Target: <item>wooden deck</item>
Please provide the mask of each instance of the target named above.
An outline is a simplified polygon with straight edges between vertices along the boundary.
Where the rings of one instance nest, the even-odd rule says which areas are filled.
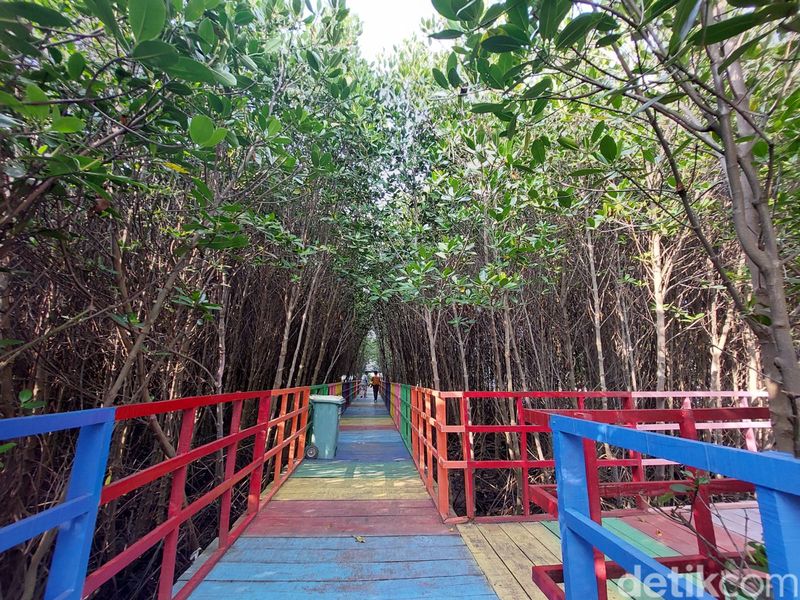
[[[324,599],[365,598],[402,599],[460,597],[474,599],[497,598],[457,530],[442,523],[383,404],[362,400],[353,403],[343,416],[336,461],[305,461],[295,472],[193,593],[192,600],[242,599],[281,599],[315,597]],[[180,578],[185,581],[192,574],[192,569]]]
[[[542,521],[537,523],[525,522],[459,525],[458,529],[499,598],[511,600],[525,599],[544,600],[545,596],[531,580],[531,567],[535,565],[549,565],[562,563],[558,521]],[[646,514],[617,518],[603,519],[603,526],[652,557],[666,557],[697,554],[696,538],[688,529],[677,524],[661,513],[654,511]],[[762,535],[759,514],[754,502],[715,506],[716,535],[719,548],[724,551],[744,550],[748,540],[761,541]],[[608,599],[620,600],[661,597],[643,593],[630,593],[638,586],[628,585],[623,579],[608,583]]]

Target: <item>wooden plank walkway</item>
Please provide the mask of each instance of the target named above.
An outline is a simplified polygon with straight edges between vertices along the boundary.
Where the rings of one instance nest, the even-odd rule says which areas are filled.
[[[442,523],[383,404],[360,399],[350,406],[343,417],[336,460],[304,461],[193,593],[192,600],[241,599],[290,599],[311,597],[324,599],[375,598],[398,599],[462,597],[472,599],[498,598],[458,532]],[[180,577],[185,581],[197,566]]]

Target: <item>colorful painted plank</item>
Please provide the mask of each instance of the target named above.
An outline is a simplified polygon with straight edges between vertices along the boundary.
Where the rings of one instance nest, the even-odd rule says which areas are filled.
[[[336,460],[332,461],[313,461],[307,460],[297,468],[293,476],[299,478],[337,478],[384,477],[388,478],[405,477],[418,477],[418,472],[412,462],[407,460],[390,462],[357,462]]]
[[[420,480],[406,479],[389,479],[367,478],[354,479],[342,478],[328,478],[319,480],[308,478],[291,478],[283,485],[275,496],[275,500],[355,500],[384,499],[389,500],[412,499],[425,499],[429,498],[428,494]]]
[[[285,515],[300,517],[340,516],[344,517],[371,516],[406,516],[424,514],[429,514],[433,504],[429,498],[424,500],[388,500],[324,501],[308,500],[273,501],[261,511],[262,515],[280,516]]]
[[[453,576],[419,579],[333,582],[228,582],[204,581],[190,597],[194,600],[218,600],[222,598],[235,598],[239,600],[297,600],[301,598],[313,598],[317,600],[351,600],[355,598],[362,600],[400,600],[461,598],[473,600],[486,600],[498,598],[492,592],[482,575]]]

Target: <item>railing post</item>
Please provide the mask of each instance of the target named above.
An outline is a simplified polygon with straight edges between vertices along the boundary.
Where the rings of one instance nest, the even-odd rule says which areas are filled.
[[[174,529],[167,534],[164,540],[162,556],[162,564],[159,581],[158,594],[158,600],[167,600],[171,598],[176,562],[176,557],[180,528],[178,524]],[[185,498],[185,488],[187,473],[187,465],[177,468],[173,475],[168,510],[168,518],[173,517],[182,509]],[[196,408],[183,410],[178,444],[176,450],[176,455],[184,454],[190,450],[192,441]]]
[[[473,480],[474,472],[472,465],[472,450],[470,436],[470,417],[467,392],[464,392],[461,398],[461,418],[464,430],[463,434],[463,448],[465,465],[464,474],[464,484],[466,509],[467,517],[471,519],[476,515],[475,507],[474,484]]]
[[[60,526],[58,531],[45,594],[45,600],[52,600],[65,598],[78,600],[81,596],[93,539],[97,513],[114,423],[112,417],[108,421],[80,427],[65,501],[74,500],[82,496],[89,496],[94,509]]]
[[[410,405],[410,433],[412,458],[417,468],[421,472],[421,467],[419,459],[419,415],[418,411],[419,403],[419,399],[421,392],[420,388],[416,387],[412,389]]]
[[[438,487],[437,502],[437,506],[440,516],[444,519],[448,517],[450,512],[449,489],[449,471],[445,464],[448,460],[447,437],[447,433],[441,429],[447,425],[447,403],[445,399],[441,397],[441,394],[437,394],[436,398],[435,411],[436,415],[435,420],[437,457],[437,483]]]
[[[277,424],[275,445],[276,449],[273,477],[273,482],[278,482],[280,478],[283,464],[283,449],[280,447],[284,441],[285,425],[286,422],[283,418],[287,412],[288,393],[283,392],[279,392],[279,407],[277,419],[281,419]]]
[[[776,600],[788,600],[800,597],[800,583],[797,576],[800,572],[800,510],[800,496],[760,486],[756,486],[756,493],[763,526],[764,540],[768,556],[772,597]]]
[[[707,472],[691,467],[686,469],[694,475],[697,488],[697,495],[693,500],[691,509],[695,528],[698,553],[709,558],[705,567],[712,572],[719,572],[721,563],[716,541],[716,536],[710,506],[710,496],[706,486],[698,483],[697,479],[706,476]],[[691,407],[691,399],[685,398],[680,414],[679,430],[682,438],[697,441],[698,437],[696,426]],[[715,582],[717,589],[720,582]]]
[[[299,421],[300,433],[298,437],[298,456],[303,457],[305,452],[305,448],[307,439],[308,419],[309,415],[310,393],[309,388],[303,388],[299,393],[300,408],[303,410],[299,416]]]
[[[530,516],[529,481],[529,467],[526,422],[524,416],[523,396],[517,396],[516,400],[517,418],[517,423],[521,426],[521,430],[519,434],[520,446],[520,452],[522,463],[522,490],[518,491],[521,493],[523,506],[523,516]]]
[[[263,476],[264,466],[263,458],[265,453],[269,419],[271,412],[271,391],[265,395],[260,397],[258,401],[257,417],[256,421],[258,425],[264,425],[264,429],[256,433],[254,437],[253,455],[252,461],[260,461],[258,465],[250,476],[247,509],[248,514],[252,514],[258,512],[260,505],[261,488]]]
[[[226,546],[230,532],[230,521],[233,489],[232,488],[225,491],[221,498],[220,506],[219,529],[219,547],[222,548]],[[224,469],[223,482],[231,478],[235,471],[238,443],[235,442],[227,448],[226,452]],[[240,427],[243,404],[243,400],[238,400],[233,403],[231,421],[229,431],[230,435],[240,432]]]
[[[643,467],[641,453],[634,451],[628,451],[629,458],[636,460],[636,464],[631,467],[631,477],[632,481],[641,483],[645,481],[645,471]],[[635,401],[631,392],[627,392],[623,397],[623,408],[627,410],[635,410]],[[646,510],[649,506],[649,500],[639,493],[636,498],[637,507],[642,510]],[[628,422],[623,425],[636,429],[636,422]]]
[[[565,516],[569,510],[590,518],[590,506],[586,483],[587,469],[583,439],[554,428],[553,433],[554,454],[555,458],[562,553],[564,560],[564,581],[567,600],[586,600],[598,597],[598,583],[594,571],[590,566],[594,564],[594,549],[591,543],[585,540],[569,528]]]
[[[424,414],[425,426],[425,444],[427,469],[427,475],[426,484],[431,495],[433,491],[433,452],[432,448],[433,440],[433,428],[431,422],[433,416],[432,411],[432,404],[431,400],[434,395],[439,393],[428,389],[425,398],[425,410]]]
[[[589,517],[602,526],[602,511],[599,484],[599,476],[596,444],[593,440],[583,439],[584,462],[586,466],[585,475],[589,506]],[[594,568],[598,584],[598,600],[607,600],[606,575],[606,568],[604,555],[598,550],[594,548]],[[585,420],[591,420],[590,414],[580,416]]]

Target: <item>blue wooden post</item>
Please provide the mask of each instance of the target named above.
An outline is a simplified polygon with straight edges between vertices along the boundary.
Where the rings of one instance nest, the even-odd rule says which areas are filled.
[[[109,408],[0,420],[0,441],[72,429],[80,429],[66,497],[60,504],[0,529],[0,552],[33,538],[55,527],[59,529],[45,593],[45,600],[80,600],[89,557],[114,422],[115,409]]]
[[[88,496],[94,509],[86,512],[60,526],[58,533],[44,600],[53,600],[63,598],[80,599],[93,540],[97,514],[114,424],[113,419],[105,422],[87,426],[80,429],[66,500],[70,500]]]
[[[756,486],[757,496],[769,566],[772,595],[776,600],[793,599],[800,597],[800,535],[800,496],[790,494],[761,486]]]
[[[567,600],[586,600],[598,597],[598,589],[594,566],[594,549],[592,544],[576,533],[572,531],[563,515],[569,510],[579,513],[588,519],[590,515],[590,507],[586,479],[586,468],[583,445],[583,438],[560,431],[553,427],[553,438],[559,511],[559,522],[564,570],[565,591]]]

